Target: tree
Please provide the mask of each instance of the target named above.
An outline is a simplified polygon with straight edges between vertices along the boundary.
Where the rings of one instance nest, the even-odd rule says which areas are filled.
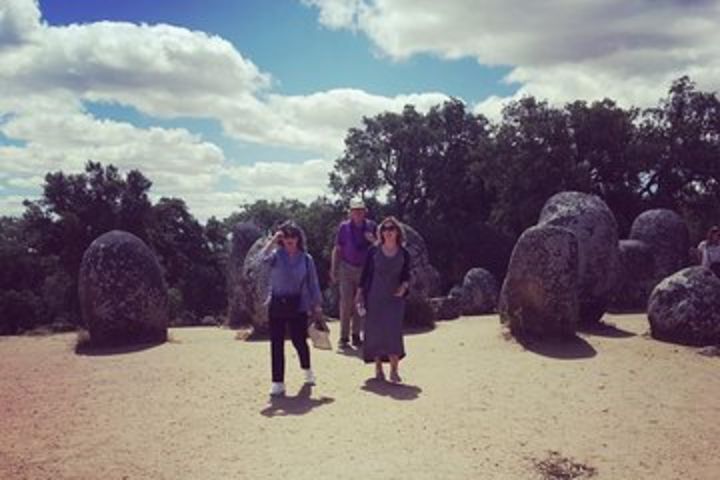
[[[636,124],[639,114],[638,109],[621,109],[609,98],[588,105],[585,101],[575,101],[565,107],[568,117],[569,127],[572,137],[576,164],[586,166],[590,179],[590,192],[602,197],[615,214],[621,235],[626,235],[633,220],[643,209],[642,200],[639,193],[642,182],[643,165],[637,155],[637,129]]]
[[[181,296],[183,309],[189,313],[197,322],[201,316],[220,314],[227,306],[224,255],[218,244],[223,244],[222,235],[217,221],[210,222],[210,232],[214,235],[213,242],[209,241],[205,230],[189,211],[184,201],[180,199],[163,197],[152,207],[150,226],[148,233],[150,245],[156,253],[164,270],[166,282],[171,289],[177,289]]]
[[[720,200],[720,103],[716,93],[698,91],[695,84],[687,77],[682,77],[673,83],[666,98],[661,101],[659,107],[645,110],[640,130],[640,139],[643,147],[641,151],[646,168],[641,193],[649,206],[671,208],[684,212],[693,218],[690,223],[695,227],[694,237],[700,234],[698,226],[717,222]]]
[[[497,201],[492,212],[492,221],[513,237],[517,237],[527,228],[536,223],[541,209],[547,199],[554,194],[564,190],[590,191],[591,182],[587,164],[577,164],[573,140],[565,112],[532,97],[526,97],[508,104],[503,111],[503,118],[494,135],[495,143],[491,160],[483,172]]]
[[[423,173],[425,171],[430,151],[431,134],[422,115],[417,112],[413,106],[407,105],[401,114],[391,113],[384,113],[372,118],[363,118],[364,129],[351,128],[345,140],[345,154],[336,161],[334,170],[330,178],[330,187],[344,199],[357,195],[364,197],[370,195],[377,196],[383,189],[387,189],[388,202],[392,204],[397,215],[404,217],[407,211],[412,210],[414,203],[422,202],[425,197],[426,189]]]
[[[79,269],[83,254],[92,241],[103,233],[115,229],[125,229],[145,240],[147,236],[145,229],[150,203],[146,194],[152,184],[138,171],[130,171],[124,179],[114,166],[103,167],[100,163],[90,162],[86,164],[84,173],[67,175],[60,171],[46,174],[42,197],[36,202],[24,201],[26,209],[23,218],[23,227],[27,247],[42,257],[53,257],[57,259],[69,283],[67,287],[69,291],[76,292]],[[79,319],[79,303],[76,295],[62,294],[69,300],[70,318]],[[60,286],[63,282],[54,282]]]

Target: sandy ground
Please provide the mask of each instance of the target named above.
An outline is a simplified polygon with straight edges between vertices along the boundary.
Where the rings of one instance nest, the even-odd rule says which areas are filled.
[[[294,350],[288,342],[288,397],[269,402],[269,344],[259,341],[237,341],[233,331],[216,328],[172,329],[172,341],[161,346],[103,355],[78,355],[73,352],[75,334],[0,339],[0,479],[327,479],[543,479],[535,465],[553,452],[594,469],[598,479],[720,479],[720,358],[699,355],[695,349],[655,341],[644,335],[648,327],[643,315],[606,316],[606,321],[614,323],[618,329],[583,336],[567,346],[544,345],[528,350],[502,337],[496,316],[467,318],[439,324],[435,331],[405,336],[408,356],[401,366],[405,385],[389,385],[370,380],[373,370],[351,354],[313,350],[313,361],[319,382],[315,388],[303,388]]]

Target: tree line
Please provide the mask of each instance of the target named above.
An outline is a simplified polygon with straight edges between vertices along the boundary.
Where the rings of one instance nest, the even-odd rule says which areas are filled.
[[[425,238],[433,265],[439,270],[445,292],[459,281],[470,267],[485,267],[502,280],[514,241],[526,228],[535,223],[545,200],[558,191],[575,190],[599,195],[616,215],[621,237],[626,236],[634,217],[648,208],[670,208],[683,215],[696,242],[711,224],[720,223],[720,104],[716,93],[702,91],[686,76],[673,82],[666,96],[650,109],[623,108],[611,99],[593,102],[577,101],[558,107],[530,96],[508,103],[497,122],[469,111],[461,101],[452,99],[423,113],[408,105],[401,113],[384,113],[363,119],[362,126],[348,130],[343,154],[336,160],[328,182],[336,198],[319,197],[308,204],[290,198],[279,201],[261,200],[241,206],[225,219],[210,218],[204,225],[194,218],[181,198],[162,198],[153,205],[148,196],[152,182],[137,169],[122,176],[114,166],[88,162],[83,173],[50,172],[45,177],[42,196],[36,201],[26,201],[22,217],[0,217],[0,333],[14,333],[45,324],[78,325],[77,275],[84,250],[99,235],[114,228],[129,231],[144,240],[157,254],[170,290],[171,314],[177,324],[195,324],[205,315],[223,316],[227,308],[227,263],[230,231],[237,222],[248,221],[267,231],[284,219],[295,218],[306,231],[311,254],[317,259],[322,283],[326,285],[334,228],[344,218],[347,201],[354,196],[364,197],[374,218],[392,214],[411,225]]]

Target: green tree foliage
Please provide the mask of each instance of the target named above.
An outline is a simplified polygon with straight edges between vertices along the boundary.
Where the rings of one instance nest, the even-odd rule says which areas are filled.
[[[164,270],[165,278],[168,285],[182,301],[183,313],[186,313],[184,323],[198,322],[203,315],[217,315],[222,313],[227,305],[225,277],[225,266],[226,256],[224,251],[225,239],[222,226],[216,219],[208,223],[208,233],[212,236],[211,240],[202,225],[190,214],[184,201],[180,199],[163,197],[152,207],[148,231],[149,243],[156,254]]]
[[[720,110],[716,93],[698,92],[694,84],[685,76],[674,83],[658,107],[641,111],[635,108],[625,109],[608,99],[591,103],[577,101],[558,108],[528,96],[507,104],[497,125],[464,111],[463,103],[453,100],[422,115],[409,105],[401,114],[385,113],[363,120],[363,127],[349,130],[344,153],[336,162],[329,184],[341,197],[386,195],[384,208],[416,227],[428,243],[432,262],[439,268],[446,287],[471,266],[485,267],[502,277],[507,257],[503,247],[536,222],[545,200],[562,190],[577,190],[600,195],[616,214],[621,235],[626,235],[634,218],[646,208],[669,207],[684,214],[695,240],[711,224],[720,222]]]
[[[343,198],[354,196],[373,197],[376,202],[385,191],[388,208],[372,208],[371,212],[392,214],[416,228],[430,246],[431,261],[453,282],[457,281],[483,254],[472,246],[479,244],[473,233],[484,229],[492,204],[492,193],[488,188],[481,170],[490,153],[490,125],[487,119],[467,112],[463,103],[454,99],[433,108],[426,114],[420,114],[411,106],[405,107],[402,114],[386,113],[363,120],[364,129],[351,129],[346,138],[344,155],[337,160],[330,181],[332,189]],[[459,234],[458,227],[466,234]]]
[[[0,220],[0,293],[0,334],[13,334],[28,330],[42,324],[69,321],[67,312],[71,305],[72,297],[69,287],[71,281],[60,268],[57,257],[51,255],[43,256],[35,249],[29,246],[26,236],[26,222],[22,219],[3,217]]]
[[[114,166],[103,167],[100,163],[87,162],[84,173],[67,175],[62,172],[47,173],[41,199],[35,202],[25,202],[24,227],[27,247],[43,256],[51,256],[57,258],[69,283],[67,289],[77,292],[77,278],[83,254],[92,241],[103,233],[115,229],[130,231],[146,241],[146,221],[151,205],[146,194],[152,184],[139,171],[131,171],[124,179]],[[75,321],[79,320],[79,308],[77,295],[70,295],[69,317]]]
[[[440,271],[445,289],[458,282],[470,267],[484,267],[502,279],[515,237],[536,221],[543,203],[556,192],[571,189],[595,193],[606,201],[617,217],[621,236],[626,235],[633,219],[646,208],[667,207],[683,214],[691,229],[692,240],[698,242],[710,225],[720,223],[720,105],[716,93],[700,91],[687,76],[674,81],[665,97],[650,109],[622,108],[610,99],[590,103],[579,100],[558,108],[529,96],[509,103],[496,123],[468,111],[461,101],[453,99],[422,113],[407,105],[401,113],[384,113],[363,120],[362,126],[348,131],[343,155],[337,159],[329,183],[340,200],[319,198],[308,204],[292,199],[247,203],[226,219],[210,218],[204,227],[192,216],[182,198],[162,198],[153,206],[147,197],[152,183],[136,169],[122,176],[114,166],[88,162],[80,174],[47,173],[40,200],[26,203],[22,218],[0,218],[0,333],[17,333],[44,323],[78,321],[77,275],[83,252],[96,237],[112,229],[124,229],[142,238],[157,254],[170,290],[173,316],[191,324],[205,315],[222,315],[226,307],[226,268],[229,231],[237,221],[251,221],[268,232],[287,219],[296,220],[306,232],[309,251],[317,261],[321,284],[325,285],[336,225],[346,216],[345,203],[352,196],[362,196],[376,220],[393,213],[417,229],[428,244],[431,261]]]
[[[648,206],[672,208],[683,212],[690,223],[694,237],[700,236],[708,225],[719,223],[720,211],[720,102],[716,93],[700,92],[688,77],[682,77],[672,84],[667,98],[663,99],[658,107],[646,110],[638,134],[646,170],[644,184],[641,192]]]

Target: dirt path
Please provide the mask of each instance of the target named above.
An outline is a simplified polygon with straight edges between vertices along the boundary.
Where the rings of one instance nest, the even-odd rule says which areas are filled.
[[[515,479],[542,478],[533,464],[554,452],[595,469],[598,479],[720,479],[720,358],[699,356],[697,350],[658,342],[641,335],[648,328],[643,316],[606,316],[619,328],[601,335],[586,334],[571,346],[528,350],[502,338],[496,317],[474,317],[440,324],[434,332],[406,336],[407,359],[402,364],[405,386],[395,386],[369,381],[373,370],[354,356],[316,350],[312,352],[319,386],[303,389],[292,346],[288,342],[288,398],[269,403],[269,355],[267,342],[238,342],[233,331],[212,328],[172,329],[173,341],[158,347],[110,355],[77,355],[72,351],[75,335],[0,338],[0,479],[327,479]]]

